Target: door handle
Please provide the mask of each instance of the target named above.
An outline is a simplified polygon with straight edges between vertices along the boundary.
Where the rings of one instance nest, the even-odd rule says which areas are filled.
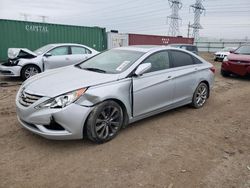
[[[71,60],[69,58],[65,58],[67,60]]]
[[[194,71],[198,71],[200,69],[196,68],[195,67]]]

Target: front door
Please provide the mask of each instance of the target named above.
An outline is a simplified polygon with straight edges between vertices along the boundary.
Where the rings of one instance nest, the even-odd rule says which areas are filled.
[[[60,46],[62,47],[57,47],[53,49],[48,52],[51,56],[43,57],[44,67],[45,70],[57,68],[65,66],[71,65],[71,58],[69,54],[69,47],[67,46]]]
[[[154,54],[145,59],[142,63],[151,63],[152,67],[149,71],[141,76],[133,77],[133,113],[134,117],[140,116],[148,113],[165,107],[172,104],[173,95],[174,91],[174,83],[172,79],[172,75],[168,52],[166,51],[162,51]]]

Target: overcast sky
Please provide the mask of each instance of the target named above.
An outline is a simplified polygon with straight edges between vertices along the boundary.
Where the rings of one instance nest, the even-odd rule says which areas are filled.
[[[5,19],[24,20],[24,16],[21,14],[28,14],[28,21],[40,21],[43,19],[39,16],[47,16],[46,22],[53,23],[87,26],[95,26],[106,27],[107,31],[111,29],[118,30],[125,33],[133,33],[154,34],[167,35],[169,25],[167,25],[167,16],[172,13],[167,0],[82,0],[0,0],[0,18]],[[204,37],[225,38],[232,38],[243,39],[247,37],[250,39],[250,0],[239,0],[235,1],[223,0],[205,0],[203,3],[206,10],[206,14],[201,16],[201,24],[204,29],[200,31],[200,36]],[[180,30],[182,37],[187,35],[188,22],[193,22],[193,12],[188,7],[196,1],[194,0],[182,0],[183,6],[179,13],[182,20]]]

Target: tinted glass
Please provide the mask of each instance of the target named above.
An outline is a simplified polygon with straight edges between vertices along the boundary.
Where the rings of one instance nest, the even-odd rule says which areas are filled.
[[[72,46],[71,48],[72,54],[90,54],[91,53],[90,50],[87,49],[83,47],[78,47]]]
[[[52,57],[53,56],[68,55],[68,47],[64,46],[62,47],[58,47],[53,49],[48,53],[51,53]]]
[[[111,73],[119,73],[124,71],[128,68],[138,59],[144,54],[143,52],[126,50],[121,50],[113,49],[100,54],[86,61],[79,65],[78,66],[83,69],[95,71],[94,69],[98,69],[104,71],[102,72]]]
[[[250,45],[248,46],[242,46],[237,49],[234,53],[236,54],[249,55],[250,55]]]
[[[147,72],[152,72],[166,69],[170,68],[170,64],[168,52],[166,51],[161,51],[163,52],[159,52],[152,55],[145,60],[144,61],[143,63],[151,63],[151,69]]]
[[[178,51],[170,51],[171,53],[172,58],[173,62],[172,62],[174,67],[178,67],[190,65],[194,64],[194,62],[192,56],[184,52]]]

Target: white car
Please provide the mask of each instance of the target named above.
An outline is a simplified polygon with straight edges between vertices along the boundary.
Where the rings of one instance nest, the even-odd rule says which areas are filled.
[[[20,77],[24,80],[34,75],[49,69],[52,69],[75,64],[85,60],[99,53],[99,52],[93,49],[83,45],[78,44],[66,43],[60,44],[49,44],[38,49],[33,52],[25,48],[8,48],[8,57],[9,59],[7,63],[0,65],[0,73],[5,76],[16,77]]]
[[[221,50],[215,53],[214,54],[214,61],[223,61],[224,58],[230,54],[230,51],[233,51],[237,49],[236,47],[226,47]]]

